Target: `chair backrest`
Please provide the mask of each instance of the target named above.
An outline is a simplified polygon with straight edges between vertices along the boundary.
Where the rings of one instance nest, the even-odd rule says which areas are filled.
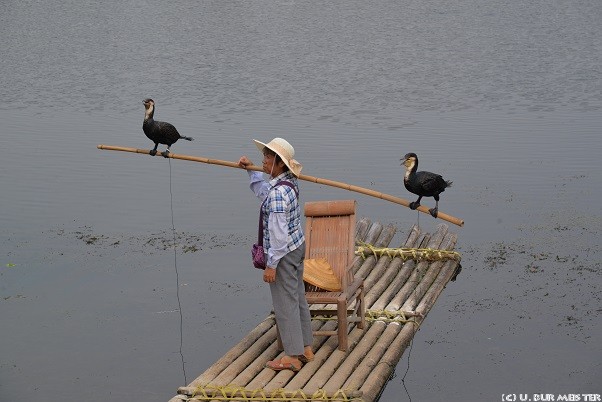
[[[351,270],[351,264],[354,257],[355,244],[356,200],[339,200],[337,201],[326,201],[306,202],[304,210],[306,221],[305,235],[306,239],[306,259],[313,258],[326,258],[334,272],[341,282],[342,289],[346,289],[348,284],[353,281],[353,274]],[[320,289],[312,289],[308,288],[309,291],[316,291]]]

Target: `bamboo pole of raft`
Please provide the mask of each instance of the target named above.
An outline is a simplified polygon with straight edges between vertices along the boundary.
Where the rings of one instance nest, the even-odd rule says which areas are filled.
[[[418,328],[425,318],[425,315],[431,310],[439,296],[455,272],[458,262],[450,260],[446,262],[435,281],[421,301],[416,310],[424,315],[421,317],[416,317],[417,324],[411,323],[406,323],[380,360],[379,364],[372,370],[360,389],[363,393],[366,400],[374,400],[377,396],[386,382],[388,381],[389,367],[396,364],[400,359],[403,353],[412,340]]]
[[[381,361],[381,357],[386,351],[388,347],[394,340],[403,327],[402,324],[396,322],[388,323],[378,320],[371,323],[368,330],[364,332],[361,342],[352,351],[344,362],[323,386],[323,389],[327,392],[331,392],[336,389],[358,389],[369,375]],[[405,247],[409,247],[418,241],[419,233],[418,229],[412,229],[404,245]],[[378,275],[382,278],[375,282],[373,280],[373,286],[385,287],[389,282],[384,275]],[[388,287],[389,293],[386,298],[388,300],[392,299],[394,295],[394,290]],[[370,270],[370,276],[379,270],[380,261],[378,265]],[[370,286],[373,288],[367,294],[367,305],[370,310],[371,307],[368,301],[368,296],[372,294],[374,287]],[[382,256],[380,260],[391,261],[389,257]],[[356,331],[360,332],[362,331],[354,327],[352,334]],[[401,258],[396,259],[401,262]]]
[[[392,202],[409,208],[410,202],[404,199],[373,190],[337,181],[301,174],[299,179],[320,184],[339,188],[360,193],[366,195]],[[238,163],[227,161],[187,155],[169,153],[169,158],[178,159],[222,166],[241,169],[259,171],[263,171],[262,167],[253,165],[245,168],[240,167]],[[136,153],[149,155],[150,150],[127,147],[104,145],[97,145],[97,149]],[[459,226],[464,226],[464,220],[454,217],[443,212],[438,212],[437,218],[441,219]],[[430,215],[429,210],[426,206],[419,206],[416,210]],[[159,152],[155,156],[163,157]]]
[[[393,258],[392,262],[389,257],[384,256],[380,258],[389,261],[384,272],[378,272],[374,275],[380,279],[371,287],[372,291],[367,294],[365,298],[365,302],[369,309],[378,311],[383,309],[400,289],[410,275],[413,267],[413,261],[409,260],[405,262],[400,258]],[[419,228],[414,225],[411,230],[409,235],[402,247],[414,247],[419,238],[420,232]],[[371,273],[367,279],[370,279]]]

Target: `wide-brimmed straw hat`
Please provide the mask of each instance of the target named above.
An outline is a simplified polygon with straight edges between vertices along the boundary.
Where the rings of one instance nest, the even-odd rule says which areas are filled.
[[[294,158],[295,151],[291,144],[287,141],[281,138],[275,138],[266,144],[262,142],[257,140],[253,140],[258,149],[262,152],[266,147],[277,154],[289,169],[295,176],[299,177],[300,173],[302,169],[302,165],[297,161]]]
[[[327,260],[324,258],[318,258],[314,259],[304,259],[304,269],[303,280],[308,283],[323,289],[333,292],[341,291],[341,283],[335,274]]]

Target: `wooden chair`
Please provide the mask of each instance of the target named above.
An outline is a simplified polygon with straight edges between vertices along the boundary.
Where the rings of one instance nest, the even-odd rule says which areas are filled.
[[[356,200],[343,200],[341,201],[328,201],[306,202],[304,210],[306,221],[305,235],[306,239],[306,260],[325,258],[340,282],[341,291],[329,291],[306,282],[306,296],[312,315],[337,316],[338,326],[336,330],[328,331],[315,331],[314,335],[338,336],[339,350],[347,351],[349,323],[356,322],[358,328],[363,329],[365,325],[364,278],[355,278],[351,269],[354,256],[355,244]],[[312,307],[316,305],[324,305],[317,308]]]

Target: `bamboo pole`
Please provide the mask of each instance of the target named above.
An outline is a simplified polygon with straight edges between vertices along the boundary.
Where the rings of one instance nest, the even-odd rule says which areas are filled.
[[[402,311],[414,311],[418,303],[426,293],[436,278],[444,264],[444,261],[434,261],[429,266],[427,271],[415,288],[411,295],[405,301],[401,308]],[[446,250],[450,250],[454,248],[456,242],[453,234],[447,233],[440,248]]]
[[[378,198],[404,206],[409,208],[410,202],[404,199],[373,190],[337,181],[301,174],[299,179],[320,184],[339,188]],[[235,162],[226,161],[201,157],[169,153],[170,158],[216,165],[234,168],[243,169]],[[107,145],[97,145],[97,149],[136,153],[149,155],[150,150]],[[442,212],[438,212],[438,218],[460,226],[464,226],[464,220],[452,216]],[[263,171],[262,167],[253,165],[245,168],[245,170]],[[430,215],[429,210],[426,206],[419,206],[416,210]],[[159,152],[155,156],[163,157]]]
[[[427,293],[421,301],[416,311],[422,313],[423,317],[416,317],[417,324],[409,323],[405,324],[378,364],[372,371],[360,389],[363,392],[365,401],[374,401],[388,380],[393,369],[400,360],[403,353],[412,340],[420,325],[432,308],[445,287],[453,275],[459,262],[451,260],[448,260]]]
[[[249,333],[237,344],[203,373],[188,385],[193,387],[209,383],[213,380],[235,360],[239,356],[256,342],[260,338],[274,326],[275,322],[274,317],[268,317],[263,321]]]
[[[440,273],[420,302],[416,308],[416,312],[426,314],[432,307],[437,299],[451,279],[455,272],[459,262],[451,260],[446,262]]]
[[[322,355],[321,364],[317,364],[313,367],[316,371],[312,377],[303,388],[307,392],[312,393],[322,388],[327,381],[331,378],[340,366],[346,359],[347,353],[338,349],[338,341],[336,336],[328,339],[323,348],[326,353],[321,349],[317,352]],[[361,330],[355,327],[349,335],[348,340],[349,350],[354,350],[356,346],[365,335],[366,330]],[[372,325],[368,331],[372,330]],[[377,327],[374,331],[378,331]]]
[[[393,274],[394,278],[389,280],[387,276],[386,281],[380,281],[375,284],[366,295],[366,305],[368,309],[377,310],[383,310],[403,285],[413,270],[409,269],[410,261],[405,262],[400,258],[394,258],[389,264],[386,276]],[[406,240],[401,247],[414,247],[420,236],[420,229],[414,224]]]
[[[287,385],[287,388],[292,389],[303,388],[304,392],[312,393],[321,388],[324,383],[313,384],[308,387],[308,383],[314,378],[316,377],[316,374],[328,360],[332,353],[338,350],[338,339],[336,336],[328,337],[322,336],[324,337],[314,337],[314,345],[315,343],[315,339],[321,339],[323,345],[319,348],[315,350],[314,360],[305,364],[302,371],[296,374]],[[356,344],[359,340],[362,334],[360,330],[350,332],[348,340],[350,347]],[[328,325],[328,329],[334,330],[338,324],[334,321],[330,321],[324,326]]]
[[[211,381],[211,384],[217,386],[224,386],[230,384],[243,385],[232,382],[239,374],[256,361],[258,356],[262,354],[265,351],[269,349],[268,360],[277,356],[278,354],[276,338],[276,327],[274,326],[262,336],[228,365],[216,378]],[[261,369],[263,369],[264,360],[261,365]]]
[[[340,385],[336,384],[339,388],[359,389],[364,384],[366,379],[379,362],[394,340],[401,329],[401,325],[397,323],[392,323],[387,325],[380,337],[376,339],[372,347],[363,355],[360,363],[355,370],[351,371],[344,384]],[[323,389],[328,390],[327,385]]]
[[[363,392],[364,400],[368,402],[374,401],[382,390],[385,384],[389,379],[392,372],[418,329],[415,323],[407,323],[402,328],[376,366],[371,371],[369,375],[360,389]],[[418,323],[422,323],[422,319],[418,319]]]
[[[361,340],[332,375],[326,381],[322,388],[327,392],[333,392],[339,389],[359,389],[359,384],[355,384],[349,385],[345,383],[351,374],[359,369],[363,360],[383,337],[383,333],[387,325],[383,322],[375,322],[370,326],[369,330],[365,332]]]
[[[401,289],[385,309],[392,311],[399,311],[404,302],[412,293],[422,278],[430,263],[426,261],[422,261],[416,265],[411,275]],[[448,229],[447,225],[441,225],[438,227],[438,231],[431,237],[427,247],[432,248],[439,248]]]

